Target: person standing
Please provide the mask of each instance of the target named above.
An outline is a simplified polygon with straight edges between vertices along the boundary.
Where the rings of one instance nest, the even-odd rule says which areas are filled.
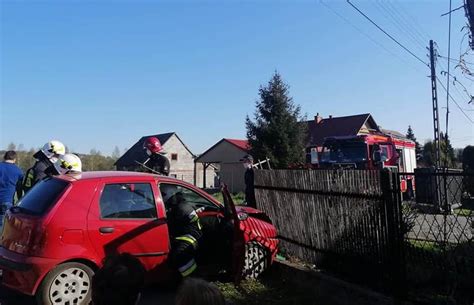
[[[160,142],[158,138],[154,137],[148,137],[143,144],[143,148],[149,157],[142,165],[151,173],[158,173],[165,176],[169,176],[170,170],[170,163],[164,152]]]
[[[246,169],[244,177],[245,185],[245,199],[247,206],[254,208],[256,208],[256,203],[254,187],[254,175],[253,162],[253,158],[251,155],[247,155],[240,161],[242,161],[244,166]]]
[[[16,190],[17,193],[17,197],[20,198],[22,194],[22,190],[21,183],[23,179],[23,173],[21,169],[15,164],[16,162],[17,155],[15,151],[7,151],[4,156],[4,161],[0,163],[0,226],[4,225],[3,224],[3,218],[5,211],[13,205],[14,201],[14,196]]]
[[[65,148],[64,144],[56,140],[52,140],[44,145],[42,149],[35,153],[33,156],[36,160],[35,164],[31,168],[27,170],[23,184],[23,189],[24,193],[28,192],[36,183],[48,175],[48,171],[55,168],[54,165],[58,160],[61,157],[65,154]],[[58,174],[56,171],[54,174]]]

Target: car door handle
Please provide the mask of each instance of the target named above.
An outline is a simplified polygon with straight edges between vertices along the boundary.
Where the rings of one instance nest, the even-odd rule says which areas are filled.
[[[101,227],[100,229],[99,227],[99,232],[102,233],[106,234],[108,233],[112,233],[114,232],[114,228],[112,227]]]

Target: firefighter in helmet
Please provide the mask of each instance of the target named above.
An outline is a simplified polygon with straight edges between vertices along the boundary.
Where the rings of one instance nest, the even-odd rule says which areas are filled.
[[[78,174],[82,173],[82,163],[80,159],[77,155],[73,154],[65,154],[62,158],[61,157],[55,165],[57,169],[57,171],[61,174]]]
[[[48,142],[37,152],[33,156],[36,160],[35,164],[31,168],[27,170],[23,183],[23,190],[26,194],[36,183],[45,177],[51,175],[58,174],[58,172],[53,171],[54,165],[58,160],[61,157],[65,154],[65,148],[64,144],[57,140],[53,140]]]
[[[193,273],[197,267],[195,259],[197,249],[203,233],[197,212],[190,203],[186,201],[185,195],[182,189],[176,185],[166,184],[161,184],[160,189],[167,212],[167,216],[170,233],[171,243],[171,249],[169,258],[172,266],[178,270],[182,278],[186,277]]]
[[[155,137],[148,137],[145,141],[143,147],[149,157],[143,164],[146,169],[151,172],[156,172],[162,175],[168,176],[170,172],[170,163],[168,159],[163,151],[160,141]]]

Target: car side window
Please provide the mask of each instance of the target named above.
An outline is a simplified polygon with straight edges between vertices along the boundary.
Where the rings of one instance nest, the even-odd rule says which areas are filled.
[[[154,196],[151,185],[146,183],[126,183],[122,184],[107,184],[104,188],[99,202],[101,218],[106,219],[144,219],[157,218],[157,214]]]
[[[192,190],[182,186],[173,184],[164,183],[160,183],[159,186],[163,201],[165,205],[166,209],[168,209],[173,201],[178,197],[185,202],[190,204],[196,209],[203,207],[207,210],[217,210],[218,208],[215,204],[199,194]]]

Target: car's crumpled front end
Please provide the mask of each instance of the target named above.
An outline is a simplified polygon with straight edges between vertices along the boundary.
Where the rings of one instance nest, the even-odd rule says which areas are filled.
[[[236,206],[236,210],[240,221],[240,229],[244,234],[246,242],[255,241],[261,244],[271,252],[272,262],[275,257],[278,249],[278,245],[279,241],[277,237],[277,231],[275,227],[271,222],[270,218],[266,214],[259,210],[250,207],[240,206]]]

